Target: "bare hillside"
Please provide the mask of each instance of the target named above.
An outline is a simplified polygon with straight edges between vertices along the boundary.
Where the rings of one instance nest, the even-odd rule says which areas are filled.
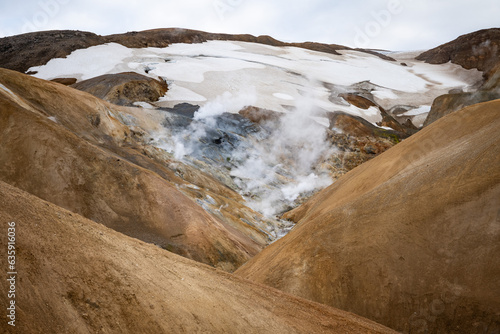
[[[285,237],[267,248],[237,271],[238,275],[302,297],[354,312],[406,333],[420,332],[475,333],[493,332],[500,328],[500,201],[500,100],[466,108],[445,117],[372,160],[356,168],[301,206],[287,214],[288,218],[298,222],[298,227]]]
[[[16,260],[18,273],[16,287],[16,328],[10,327],[5,320],[0,323],[0,332],[19,333],[272,333],[337,333],[341,332],[362,333],[391,333],[391,330],[355,315],[287,295],[271,288],[260,286],[131,238],[0,182],[0,220],[5,228],[10,221],[16,224]],[[2,291],[8,291],[7,280],[3,279],[0,284]],[[7,233],[0,233],[2,245],[7,245]],[[5,306],[7,294],[2,293],[0,299]]]

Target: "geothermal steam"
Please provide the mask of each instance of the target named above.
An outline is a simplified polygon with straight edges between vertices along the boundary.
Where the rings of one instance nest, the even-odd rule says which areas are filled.
[[[321,170],[318,166],[329,156],[334,153],[334,148],[326,139],[326,128],[312,119],[317,114],[309,94],[297,101],[294,109],[276,120],[257,126],[255,130],[243,135],[229,129],[221,129],[221,119],[237,113],[245,107],[253,105],[257,99],[254,89],[234,95],[228,92],[201,107],[195,114],[189,126],[177,132],[170,129],[170,133],[159,141],[160,147],[174,154],[176,158],[188,163],[193,163],[193,159],[210,160],[211,170],[205,170],[220,180],[232,179],[232,184],[228,184],[243,195],[251,208],[269,217],[274,216],[296,206],[297,202],[302,196],[310,194],[314,191],[328,186],[332,181],[326,170]],[[207,151],[207,145],[210,145],[210,133],[224,133],[226,137],[234,138],[223,145],[219,146],[217,154],[211,154],[216,150],[215,146]],[[228,174],[226,178],[220,176],[221,172]]]

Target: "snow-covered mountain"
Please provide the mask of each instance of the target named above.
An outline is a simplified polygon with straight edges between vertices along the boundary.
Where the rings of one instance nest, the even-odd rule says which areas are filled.
[[[209,113],[238,112],[245,106],[251,105],[259,108],[282,112],[296,111],[309,114],[321,124],[328,126],[328,119],[324,113],[339,111],[362,117],[373,123],[382,121],[377,108],[362,109],[348,103],[338,95],[344,93],[367,94],[376,103],[388,110],[399,108],[406,110],[398,115],[412,119],[415,126],[421,126],[433,100],[438,96],[446,93],[453,89],[467,91],[481,79],[481,72],[475,69],[467,70],[456,64],[431,65],[413,58],[420,53],[389,53],[396,61],[386,60],[374,55],[352,50],[342,50],[340,55],[329,54],[295,47],[278,47],[254,43],[231,41],[208,41],[200,44],[174,44],[165,48],[129,48],[116,43],[111,43],[74,51],[66,58],[50,60],[47,64],[30,68],[27,72],[36,72],[34,76],[49,80],[57,78],[74,78],[84,80],[107,74],[113,74],[132,71],[155,78],[161,78],[169,83],[169,91],[154,105],[158,107],[172,107],[176,104],[186,102],[202,106],[217,100],[219,110],[210,110]]]
[[[383,124],[383,113],[421,127],[435,98],[452,90],[468,91],[481,80],[481,73],[475,69],[467,70],[456,64],[432,65],[413,59],[418,53],[389,53],[390,57],[353,50],[338,50],[337,54],[325,53],[292,46],[281,47],[241,41],[208,41],[194,44],[178,43],[162,48],[130,48],[114,42],[74,51],[65,58],[54,58],[44,65],[31,67],[27,72],[46,80],[73,78],[79,83],[106,75],[132,72],[166,82],[169,90],[155,102],[135,101],[137,107],[159,110],[175,110],[177,106],[187,103],[201,108],[180,127],[165,126],[163,131],[147,129],[154,145],[214,176],[233,189],[243,194],[251,207],[269,217],[279,214],[296,205],[297,200],[334,182],[328,160],[337,150],[336,143],[325,140],[328,131],[342,132],[329,122],[332,114],[341,113],[361,118],[382,130],[397,130]],[[245,108],[250,107],[275,112],[282,116],[280,122],[263,126],[255,125],[251,131],[242,131],[242,125],[229,125],[226,117],[219,117],[225,113],[237,114]],[[368,108],[346,99],[346,94],[358,96],[373,102]],[[165,117],[179,119],[178,115],[167,114]],[[223,145],[209,145],[214,141],[220,141]]]

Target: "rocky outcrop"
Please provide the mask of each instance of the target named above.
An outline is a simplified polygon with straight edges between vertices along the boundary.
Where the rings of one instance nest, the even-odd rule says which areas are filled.
[[[487,78],[483,84],[481,88],[482,89],[488,91],[500,91],[500,63],[493,68],[488,72]]]
[[[419,55],[416,59],[425,61],[432,64],[442,64],[450,61],[467,69],[475,68],[483,72],[484,81],[477,91],[453,93],[440,96],[434,100],[432,107],[423,125],[426,126],[446,115],[473,104],[489,101],[500,98],[500,83],[499,79],[500,59],[500,28],[494,28],[479,31],[461,36],[455,40],[432,49]]]
[[[337,50],[346,50],[351,49],[342,45],[314,43],[310,42],[302,43],[287,43],[279,41],[269,36],[254,36],[246,34],[238,35],[210,33],[194,30],[174,28],[167,28],[103,36],[88,32],[66,30],[37,32],[8,37],[0,38],[0,67],[25,72],[31,67],[45,64],[52,58],[64,58],[73,51],[111,42],[118,43],[131,48],[156,47],[166,47],[174,43],[200,43],[213,40],[239,41],[257,43],[275,46],[290,46],[334,54],[338,54]],[[389,57],[372,51],[359,49],[359,51],[374,54],[386,60],[394,60]]]
[[[72,87],[89,93],[99,98],[115,104],[129,106],[133,105],[134,102],[155,102],[168,91],[168,86],[166,82],[162,80],[158,80],[133,72],[124,72],[126,73],[109,74],[96,77],[73,84]]]
[[[359,314],[405,333],[469,333],[492,332],[500,330],[500,286],[498,282],[500,271],[500,232],[498,228],[500,187],[500,100],[468,107],[442,118],[379,156],[354,169],[301,206],[284,215],[298,224],[288,235],[269,246],[237,271],[237,275],[306,298]]]
[[[349,124],[356,124],[357,131],[365,132],[359,135],[366,135],[397,138],[398,141],[418,132],[409,119],[409,126],[400,123],[383,108],[369,98],[362,96],[364,93],[343,93],[338,95],[348,103],[361,109],[369,109],[370,107],[374,107],[378,109],[382,118],[381,122],[377,122],[378,128],[372,124],[364,120],[360,117],[353,116],[351,117],[347,114],[340,112],[330,114],[330,128],[335,125],[339,128],[345,128],[346,133],[357,135],[349,131]],[[391,130],[383,129],[382,127],[393,129]],[[342,115],[340,118],[336,115]],[[351,118],[348,121],[346,117]],[[345,126],[341,124],[345,122]],[[363,130],[360,128],[366,128]]]
[[[338,96],[342,98],[350,104],[362,109],[367,109],[371,107],[379,107],[376,103],[369,99],[365,97],[360,94],[354,93],[342,93],[338,95]]]
[[[149,244],[128,237],[6,184],[0,181],[0,220],[5,228],[8,222],[14,222],[16,259],[17,266],[15,327],[9,326],[6,319],[0,323],[0,332],[5,333],[15,331],[22,333],[189,333],[201,332],[212,333],[337,333],[341,332],[362,333],[394,333],[389,329],[356,315],[291,296],[270,288],[257,285],[176,255]],[[2,278],[0,285],[2,291],[9,291],[9,282]],[[7,245],[7,228],[0,236],[1,245]],[[5,306],[8,302],[6,292],[0,299]]]
[[[500,61],[500,28],[491,28],[482,30],[461,36],[452,41],[425,52],[416,57],[417,60],[425,61],[432,64],[442,64],[450,61],[453,63],[458,64],[467,69],[477,68],[480,71],[484,71],[486,79],[488,76],[488,72],[494,68]]]
[[[382,128],[374,125],[362,118],[357,116],[355,116],[340,112],[329,113],[329,119],[330,123],[329,128],[332,130],[339,131],[348,135],[360,138],[365,137],[369,137],[375,140],[380,139],[391,140],[394,144],[400,142],[401,139],[405,137],[402,133],[392,130]]]
[[[64,31],[50,31],[29,33],[15,36],[0,38],[0,67],[14,70],[25,73],[30,67],[45,64],[51,59],[56,58],[64,58],[72,52],[76,50],[98,45],[105,43],[101,36],[88,32],[62,30]]]
[[[467,92],[451,94],[448,94],[440,96],[434,100],[429,113],[424,123],[424,127],[449,114],[474,104],[485,102],[497,99],[500,99],[500,90],[480,90],[476,92]]]
[[[264,231],[254,225],[260,215],[245,207],[242,197],[206,174],[168,158],[164,153],[141,143],[149,140],[146,129],[160,128],[161,116],[138,108],[123,108],[102,101],[89,94],[58,84],[38,79],[12,71],[1,69],[0,74],[0,135],[2,144],[0,148],[0,179],[41,198],[133,237],[149,242],[187,257],[231,271],[257,253],[270,240]],[[210,203],[206,205],[207,211],[201,206],[208,198]]]
[[[279,122],[280,118],[284,115],[281,113],[270,110],[249,106],[239,111],[239,114],[254,123],[262,125],[270,124]]]

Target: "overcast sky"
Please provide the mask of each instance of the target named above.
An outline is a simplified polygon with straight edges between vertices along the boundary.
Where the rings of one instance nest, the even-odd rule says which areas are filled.
[[[289,0],[83,0],[0,0],[0,37],[41,30],[68,29],[89,31],[103,35],[165,27],[178,27],[225,33],[249,33],[255,35],[270,35],[280,40],[298,42],[309,41],[393,50],[416,50],[429,49],[454,39],[460,35],[485,28],[500,27],[500,0],[309,0],[305,1]]]

